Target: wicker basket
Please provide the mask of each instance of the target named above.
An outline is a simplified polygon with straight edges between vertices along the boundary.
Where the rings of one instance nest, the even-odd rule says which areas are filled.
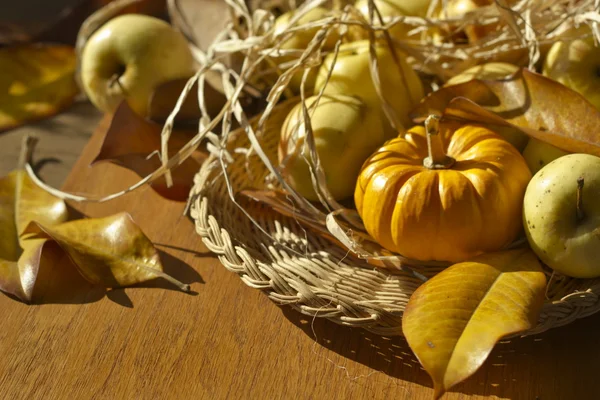
[[[234,194],[246,189],[263,189],[269,172],[258,156],[238,149],[248,149],[251,143],[242,129],[230,134],[227,149],[233,160],[225,166],[227,174],[223,174],[223,165],[219,157],[212,155],[206,160],[196,177],[191,199],[191,213],[198,233],[207,247],[216,254],[227,269],[239,275],[244,283],[254,288],[262,290],[276,303],[289,305],[306,315],[326,318],[340,324],[363,328],[383,336],[400,335],[402,313],[412,293],[423,282],[405,271],[376,268],[349,253],[346,249],[303,226],[296,219],[284,216],[264,204],[237,196],[234,203],[228,193],[227,176]],[[548,271],[549,281],[546,303],[540,316],[537,327],[525,333],[530,336],[600,311],[600,279],[586,280],[553,275]],[[271,160],[276,160],[279,132],[266,130],[259,140],[262,148]],[[440,271],[441,267],[429,267],[425,274],[430,276]]]

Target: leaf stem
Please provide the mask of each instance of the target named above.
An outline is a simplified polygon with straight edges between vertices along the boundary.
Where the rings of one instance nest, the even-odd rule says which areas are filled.
[[[19,156],[17,169],[24,170],[26,164],[30,163],[34,149],[37,144],[39,140],[39,137],[29,134],[28,134],[23,137]]]
[[[187,293],[191,292],[191,288],[189,284],[185,284],[160,270],[152,268],[142,264],[136,264],[143,268],[150,271],[156,275],[156,276],[164,279],[176,286],[182,291]]]
[[[433,115],[428,116],[425,122],[425,126],[427,138],[428,152],[428,156],[423,160],[423,164],[426,168],[433,169],[448,169],[455,163],[455,159],[446,155],[445,151],[444,151],[442,139],[439,133],[439,127],[440,115]]]
[[[583,201],[582,197],[584,184],[584,178],[580,176],[577,180],[577,189],[576,210],[577,220],[582,221],[585,217],[585,213],[583,209]]]

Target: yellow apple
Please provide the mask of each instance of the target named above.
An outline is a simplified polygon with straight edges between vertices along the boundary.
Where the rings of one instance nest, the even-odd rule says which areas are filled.
[[[548,164],[553,161],[570,153],[568,153],[552,145],[534,138],[530,138],[529,142],[523,151],[523,155],[533,175],[534,174]]]
[[[324,172],[327,185],[333,197],[338,201],[352,196],[361,166],[371,153],[385,141],[382,115],[373,112],[359,98],[342,95],[323,95],[311,116],[311,125],[314,137],[315,147]],[[302,115],[302,105],[298,104],[289,114],[282,127],[278,154],[281,167],[284,169],[286,179],[290,185],[302,195],[312,201],[317,201],[318,197],[313,187],[309,166],[306,160],[310,160],[310,153],[306,140],[306,129]],[[308,108],[314,104],[318,96],[312,96],[305,101]]]
[[[477,22],[466,23],[464,20],[466,14],[477,11],[479,8],[489,6],[494,7],[495,0],[448,0],[446,6],[435,11],[439,19],[452,19],[458,21],[445,28],[437,28],[428,30],[423,34],[432,36],[432,41],[437,44],[446,43],[474,43],[500,29],[502,26],[495,22],[484,25]],[[489,55],[486,59],[489,61],[505,62],[520,65],[528,60],[528,49],[514,49],[512,50],[504,51]],[[516,3],[516,0],[507,0],[506,5],[510,7]]]
[[[525,231],[530,245],[541,260],[556,271],[575,278],[591,278],[600,277],[600,211],[600,172],[600,158],[585,154],[571,154],[556,159],[543,168],[532,178],[525,193],[523,215]]]
[[[105,112],[113,112],[124,98],[140,116],[147,116],[148,104],[154,89],[161,84],[173,80],[192,76],[195,72],[194,60],[186,40],[182,34],[163,21],[153,17],[136,14],[126,14],[110,20],[101,27],[92,35],[84,46],[81,58],[81,81],[85,92],[93,104],[99,109]]]
[[[309,44],[320,29],[320,26],[308,29],[302,29],[298,31],[280,45],[281,50],[303,50],[307,48]],[[295,26],[303,25],[326,18],[332,15],[332,12],[322,7],[315,7],[299,18]],[[291,19],[295,15],[293,10],[283,14],[276,19],[274,29],[274,34],[278,35],[286,31],[289,27]],[[303,74],[302,70],[292,76],[288,87],[296,94],[300,93],[300,88]],[[330,33],[325,42],[322,49],[327,50],[333,49],[340,36],[338,31],[334,28]],[[305,85],[306,90],[311,90],[313,89],[317,73],[317,68],[313,68],[310,72]],[[290,56],[282,56],[275,59],[279,64],[297,59],[296,57]]]
[[[590,36],[568,42],[564,41],[556,42],[550,49],[545,60],[543,71],[544,75],[562,84],[579,93],[583,96],[592,104],[600,109],[600,49],[594,45],[594,39]]]
[[[382,95],[396,114],[404,128],[410,127],[412,123],[409,117],[409,112],[421,99],[424,95],[423,87],[420,78],[407,62],[403,53],[396,49],[399,63],[395,62],[391,51],[386,45],[380,44],[375,48],[378,62],[378,70]],[[324,94],[341,94],[358,96],[369,106],[375,110],[381,109],[382,104],[377,92],[370,73],[370,61],[369,40],[363,40],[342,45],[329,80],[326,85]],[[334,54],[330,54],[325,59],[319,71],[315,86],[315,95],[325,86],[327,75],[332,66]],[[389,131],[391,137],[398,133]]]
[[[412,16],[425,17],[432,0],[374,0],[375,5],[379,11],[385,24],[393,17],[398,16]],[[406,25],[402,23],[398,23],[389,30],[390,35],[394,38],[400,40],[407,38],[407,33],[415,26]],[[368,8],[369,0],[358,0],[355,4],[355,8],[360,12],[367,21],[369,21],[369,10]],[[374,16],[374,22],[378,21],[376,14]]]

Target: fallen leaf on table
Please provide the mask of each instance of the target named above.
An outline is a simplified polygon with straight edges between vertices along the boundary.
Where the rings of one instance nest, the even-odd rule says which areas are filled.
[[[421,122],[432,113],[447,117],[487,124],[497,124],[515,127],[532,137],[551,144],[566,151],[591,154],[600,156],[600,132],[597,128],[600,124],[600,112],[581,95],[559,83],[524,68],[513,77],[498,81],[476,80],[453,86],[445,87],[427,96],[413,112],[412,116],[416,122]]]
[[[48,254],[42,254],[48,242],[44,239],[33,239],[24,234],[25,229],[33,221],[39,221],[48,226],[59,224],[67,220],[68,214],[66,206],[62,200],[51,195],[38,187],[25,172],[21,170],[12,172],[5,177],[0,179],[0,290],[13,295],[25,302],[30,302],[33,297],[33,288],[40,268],[44,268],[45,260],[53,259],[59,255],[55,248]]]
[[[140,117],[129,107],[127,103],[123,102],[116,111],[106,134],[101,149],[91,165],[101,162],[112,162],[131,170],[141,177],[147,176],[161,165],[159,158],[156,154],[148,158],[150,154],[161,149],[160,135],[162,127],[158,124]],[[152,182],[151,187],[160,195],[171,200],[182,201],[187,200],[193,181],[194,175],[199,171],[201,164],[206,157],[204,153],[197,151],[172,172],[173,180],[173,186],[167,187],[165,178]],[[193,136],[192,132],[176,130],[171,135],[169,150],[170,155],[174,154]]]
[[[72,103],[78,91],[74,76],[76,62],[74,50],[70,46],[50,45],[22,45],[0,49],[0,131],[12,128],[27,122],[47,117],[56,114]]]
[[[410,347],[433,380],[436,399],[442,396],[448,389],[472,375],[484,362],[499,339],[505,336],[527,330],[535,326],[544,301],[546,278],[536,257],[530,249],[514,250],[487,254],[470,261],[453,265],[426,282],[415,291],[409,301],[403,316],[402,329]]]
[[[109,217],[93,219],[81,219],[54,226],[45,226],[41,224],[30,225],[28,232],[35,233],[40,237],[45,237],[55,240],[69,256],[85,279],[92,283],[111,288],[128,286],[159,278],[165,279],[185,292],[190,292],[189,285],[180,282],[163,272],[163,270],[158,251],[150,241],[127,213],[121,213]]]

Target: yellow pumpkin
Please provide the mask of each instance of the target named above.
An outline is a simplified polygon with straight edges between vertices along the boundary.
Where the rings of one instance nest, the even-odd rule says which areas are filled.
[[[421,126],[413,127],[403,136],[390,140],[366,161],[359,176],[355,190],[355,204],[368,233],[384,247],[411,259],[459,262],[482,253],[498,250],[512,242],[520,233],[523,196],[531,174],[521,154],[498,134],[483,126],[446,123],[438,130],[438,117],[429,117],[426,123],[427,129]]]

